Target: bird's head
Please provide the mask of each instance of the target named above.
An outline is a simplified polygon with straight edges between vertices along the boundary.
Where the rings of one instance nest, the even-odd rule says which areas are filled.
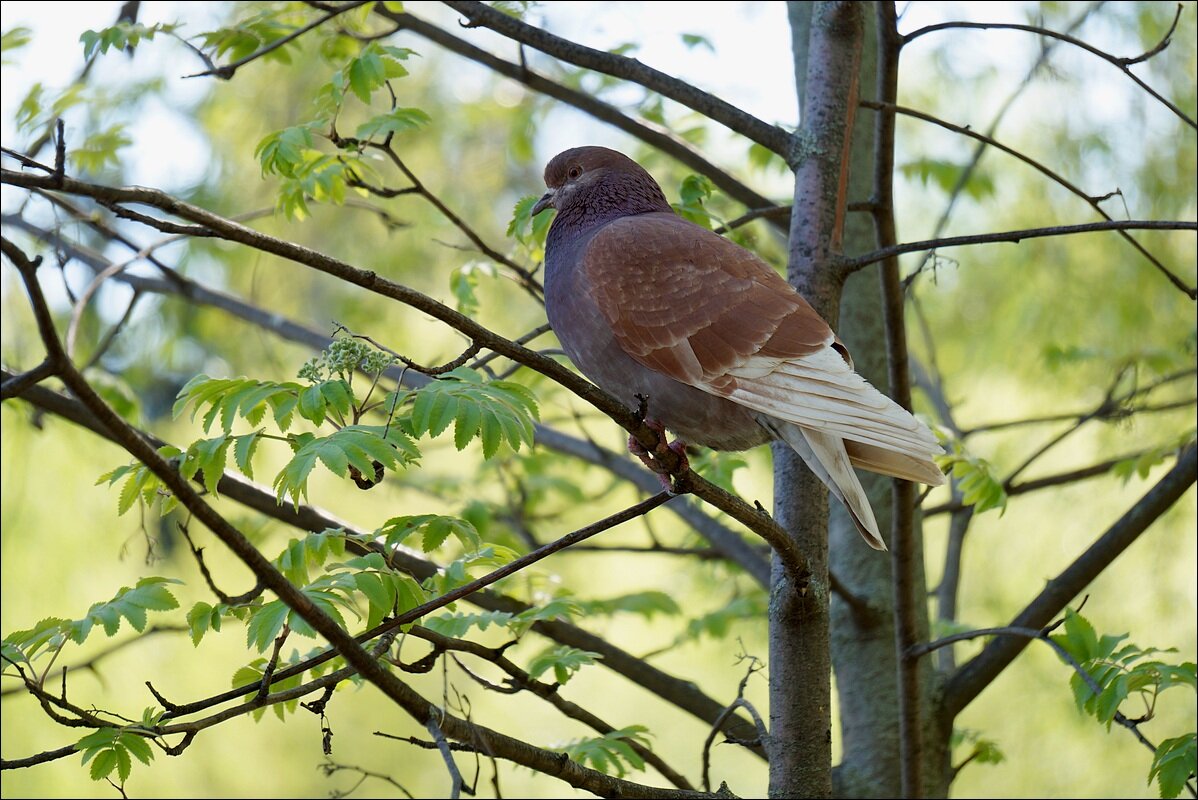
[[[670,207],[659,185],[640,165],[617,151],[597,146],[584,146],[564,151],[553,158],[545,168],[544,179],[548,190],[532,208],[533,216],[548,208],[556,208],[561,216],[601,215],[608,216],[612,210],[620,211],[620,216],[655,211],[669,211]]]

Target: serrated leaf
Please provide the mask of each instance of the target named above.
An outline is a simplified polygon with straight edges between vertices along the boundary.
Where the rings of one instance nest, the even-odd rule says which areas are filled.
[[[290,611],[287,605],[281,600],[275,600],[264,605],[252,612],[247,624],[247,646],[254,647],[261,653],[271,646],[281,631]]]

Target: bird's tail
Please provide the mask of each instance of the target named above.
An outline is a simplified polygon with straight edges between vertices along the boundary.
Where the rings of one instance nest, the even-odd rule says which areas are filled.
[[[854,470],[845,441],[836,435],[803,427],[760,414],[758,419],[765,427],[792,447],[849,512],[857,529],[868,544],[875,549],[885,551],[887,547],[882,539],[869,499]]]

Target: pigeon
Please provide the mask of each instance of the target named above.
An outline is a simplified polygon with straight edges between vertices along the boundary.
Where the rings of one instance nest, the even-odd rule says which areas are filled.
[[[557,209],[545,242],[545,301],[547,316],[566,354],[587,378],[635,409],[645,402],[654,419],[686,442],[721,450],[744,450],[777,438],[789,444],[846,508],[865,541],[875,549],[886,550],[868,498],[853,468],[936,486],[945,482],[933,456],[943,452],[930,429],[856,373],[847,348],[806,300],[762,259],[728,239],[676,215],[654,177],[629,157],[602,146],[567,149],[550,160],[543,175],[548,190],[531,208],[534,216],[549,208]]]

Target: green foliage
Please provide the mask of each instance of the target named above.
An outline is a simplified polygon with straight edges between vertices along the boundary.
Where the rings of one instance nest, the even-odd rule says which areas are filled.
[[[473,613],[453,613],[427,619],[423,623],[426,627],[449,637],[460,638],[473,628],[485,630],[492,624],[507,628],[515,635],[520,636],[537,621],[563,620],[568,621],[581,610],[577,603],[567,599],[557,598],[541,606],[532,607],[516,614],[508,612],[488,611]]]
[[[231,681],[231,688],[237,688],[248,685],[261,683],[269,660],[263,657],[259,657],[235,671]],[[303,672],[290,677],[272,681],[270,688],[271,693],[278,694],[300,686],[303,679]],[[285,720],[288,713],[293,713],[299,706],[299,698],[281,702],[275,702],[269,706],[280,721]],[[298,662],[298,657],[294,654],[285,664],[281,658],[276,670],[278,671]],[[260,721],[265,713],[266,707],[254,709],[251,715],[256,722]],[[251,693],[245,697],[244,702],[248,703],[257,701],[257,693]]]
[[[442,595],[473,580],[470,570],[477,568],[495,569],[515,559],[519,555],[514,551],[501,545],[491,544],[478,550],[467,553],[455,559],[436,574],[425,580],[424,585],[432,595]]]
[[[506,231],[507,236],[516,240],[525,250],[530,259],[537,262],[543,261],[545,240],[555,214],[542,212],[534,217],[531,212],[539,197],[535,196],[526,196],[518,200],[513,209],[512,217]]]
[[[147,766],[154,759],[154,753],[144,735],[128,728],[106,727],[94,731],[80,739],[75,745],[75,749],[83,754],[81,764],[86,765],[91,761],[90,774],[92,780],[99,781],[109,777],[115,769],[117,773],[117,784],[124,784],[131,772],[133,757]]]
[[[961,442],[954,440],[947,443],[949,451],[944,455],[936,457],[937,466],[950,473],[962,495],[962,503],[975,506],[975,512],[980,513],[996,508],[1000,509],[1000,516],[1005,513],[1008,497],[1002,482],[995,474],[994,467],[987,460],[969,453]]]
[[[362,139],[371,139],[379,136],[388,137],[394,134],[417,129],[431,123],[431,119],[427,113],[417,108],[398,108],[389,112],[378,115],[363,123],[356,129],[356,137]]]
[[[706,479],[730,492],[736,491],[733,485],[733,479],[735,471],[748,467],[748,462],[740,455],[732,452],[704,449],[698,456],[690,458],[691,467]]]
[[[1179,797],[1187,781],[1195,775],[1195,766],[1198,762],[1198,749],[1195,731],[1181,736],[1167,739],[1157,746],[1148,777],[1149,784],[1156,777],[1162,799]]]
[[[80,172],[97,173],[110,165],[115,166],[120,163],[118,151],[132,143],[132,140],[125,131],[122,125],[113,125],[103,130],[92,133],[79,145],[69,150],[69,160]]]
[[[255,151],[264,175],[277,174],[282,178],[278,194],[277,209],[290,219],[304,219],[309,213],[307,201],[344,203],[349,187],[373,176],[374,169],[361,155],[366,141],[380,137],[388,142],[394,134],[419,129],[431,121],[429,115],[420,108],[396,108],[392,92],[392,109],[359,123],[353,140],[342,139],[336,132],[336,122],[344,107],[348,94],[369,106],[375,93],[395,79],[407,76],[408,72],[401,62],[416,54],[412,50],[371,41],[360,45],[357,54],[345,56],[341,47],[351,40],[344,38],[325,39],[324,55],[331,60],[344,63],[315,94],[315,117],[268,134],[259,142]],[[315,137],[318,133],[338,145],[340,153],[325,153],[315,147]]]
[[[593,663],[601,658],[600,654],[564,645],[548,647],[530,661],[527,670],[531,678],[536,679],[548,671],[552,669],[556,682],[564,685],[582,667]]]
[[[681,609],[673,598],[668,593],[656,590],[647,590],[602,600],[579,601],[579,605],[584,615],[588,616],[613,614],[618,612],[633,613],[651,619],[658,614],[673,616],[681,613]]]
[[[469,262],[452,270],[450,278],[450,289],[456,300],[455,306],[457,311],[467,316],[475,316],[479,309],[479,301],[475,291],[479,283],[479,275],[485,275],[492,278],[498,274],[493,264],[489,262]]]
[[[539,419],[538,405],[532,392],[522,385],[511,381],[487,381],[478,373],[467,368],[457,368],[415,391],[411,413],[407,420],[411,434],[438,436],[454,423],[454,444],[459,451],[476,437],[482,441],[484,458],[493,457],[504,440],[515,450],[519,450],[522,444],[532,445],[534,438],[534,422]]]
[[[470,551],[476,551],[482,544],[481,538],[473,524],[463,519],[447,516],[431,514],[398,516],[390,519],[376,531],[375,535],[382,538],[384,544],[389,548],[402,544],[406,538],[418,531],[423,531],[422,548],[426,553],[440,548],[449,536],[453,535],[463,547]]]
[[[899,166],[900,173],[908,178],[917,179],[925,186],[931,183],[947,193],[953,191],[965,171],[966,166],[942,159],[922,158]],[[995,185],[993,179],[978,168],[974,167],[963,187],[966,194],[977,201],[995,194]]]
[[[32,33],[31,29],[22,26],[18,26],[5,31],[0,36],[0,53],[7,52],[21,48],[28,44],[32,39]]]
[[[523,385],[508,381],[488,381],[474,371],[461,367],[418,389],[389,396],[387,402],[369,402],[380,375],[396,358],[354,337],[342,337],[300,369],[298,375],[310,385],[245,378],[220,379],[198,374],[179,390],[172,412],[177,419],[191,406],[191,420],[204,410],[201,425],[206,433],[219,420],[223,435],[195,441],[184,451],[163,447],[161,455],[178,460],[180,474],[189,480],[202,473],[205,488],[215,495],[231,448],[239,469],[252,479],[254,457],[263,438],[282,439],[291,447],[292,457],[271,482],[280,504],[288,497],[295,506],[308,497],[308,481],[318,463],[340,478],[351,477],[366,489],[386,470],[394,471],[417,462],[422,454],[411,436],[440,435],[453,422],[455,446],[460,450],[476,437],[482,441],[484,458],[492,458],[505,441],[514,450],[532,444],[538,408],[534,395]],[[164,514],[176,503],[148,467],[135,463],[109,471],[98,479],[112,484],[124,478],[117,509],[123,514],[139,501],[147,507],[165,495]],[[435,525],[426,534],[426,544],[453,532],[472,550],[482,542],[472,528]],[[238,435],[232,433],[237,418],[259,427],[269,410],[281,435],[268,434],[262,429]],[[331,424],[336,430],[324,436],[309,432],[288,432],[296,415],[317,426]],[[382,425],[361,424],[362,415],[384,406],[390,420]],[[372,381],[361,401],[353,388],[354,375],[364,371]]]
[[[651,746],[647,728],[640,725],[634,725],[612,731],[599,737],[575,741],[555,749],[568,755],[572,760],[606,774],[614,771],[618,777],[624,777],[629,769],[644,771],[644,760],[629,746],[628,741],[633,741],[647,748]]]
[[[214,56],[232,61],[237,61],[292,33],[296,28],[284,21],[277,8],[267,9],[239,20],[232,25],[200,34],[200,38],[204,48],[211,51]],[[292,52],[297,46],[294,40],[263,54],[265,60],[290,65]]]
[[[703,175],[691,174],[686,177],[679,186],[680,203],[672,204],[674,208],[682,217],[702,226],[711,229],[713,217],[709,210],[705,207],[705,203],[711,198],[715,188],[710,179]]]
[[[84,46],[84,58],[90,60],[96,53],[105,54],[111,49],[122,50],[136,47],[142,39],[151,40],[159,33],[171,33],[179,26],[172,24],[156,24],[148,27],[140,23],[121,22],[113,26],[96,31],[90,30],[84,32],[79,38]]]
[[[297,509],[301,496],[306,500],[308,496],[307,484],[311,472],[318,460],[328,469],[339,477],[346,477],[351,467],[362,475],[374,475],[376,462],[387,469],[394,470],[417,461],[420,454],[414,443],[395,426],[375,425],[350,425],[324,437],[318,437],[308,433],[291,436],[290,442],[294,451],[294,456],[272,482],[279,503],[289,495]]]
[[[1109,730],[1123,702],[1133,695],[1140,698],[1144,710],[1136,721],[1146,721],[1154,716],[1157,700],[1162,693],[1175,687],[1187,687],[1193,691],[1198,690],[1198,669],[1194,662],[1172,664],[1153,657],[1159,654],[1175,651],[1141,647],[1125,642],[1129,635],[1098,635],[1090,622],[1072,609],[1067,609],[1062,633],[1052,634],[1051,639],[1077,661],[1097,687],[1097,692],[1076,669],[1070,679],[1070,685],[1079,711],[1092,716]],[[1194,732],[1171,739],[1158,746],[1149,775],[1149,781],[1156,776],[1162,797],[1176,797],[1185,781],[1194,770]]]
[[[683,43],[687,48],[692,50],[698,47],[702,47],[714,54],[715,50],[713,43],[706,37],[701,35],[690,33],[681,33],[680,37]]]
[[[1191,428],[1175,438],[1166,442],[1146,450],[1138,456],[1117,462],[1112,468],[1112,473],[1122,479],[1125,484],[1134,476],[1145,479],[1153,468],[1164,462],[1168,458],[1174,457],[1183,449],[1193,445],[1198,438],[1198,429]]]
[[[84,616],[76,620],[52,617],[41,620],[33,628],[13,632],[3,638],[4,668],[6,673],[11,663],[28,664],[41,655],[56,653],[69,641],[82,645],[98,624],[109,639],[119,631],[121,619],[125,619],[136,632],[142,632],[146,630],[148,611],[167,611],[178,608],[178,602],[168,588],[167,584],[182,584],[180,580],[163,577],[147,577],[138,581],[134,587],[123,587],[108,601],[93,604]]]
[[[222,621],[225,617],[245,618],[247,612],[245,608],[233,606],[223,603],[214,605],[201,601],[196,603],[187,613],[186,620],[193,645],[198,646],[208,631],[220,632]]]
[[[959,764],[969,763],[988,764],[997,764],[1005,761],[1005,756],[995,741],[986,738],[978,731],[971,729],[962,729],[954,728],[950,738],[950,749],[955,750],[963,745],[970,745],[969,751]]]
[[[786,162],[776,153],[760,144],[754,143],[749,146],[748,153],[748,160],[751,167],[762,171],[787,171]]]

